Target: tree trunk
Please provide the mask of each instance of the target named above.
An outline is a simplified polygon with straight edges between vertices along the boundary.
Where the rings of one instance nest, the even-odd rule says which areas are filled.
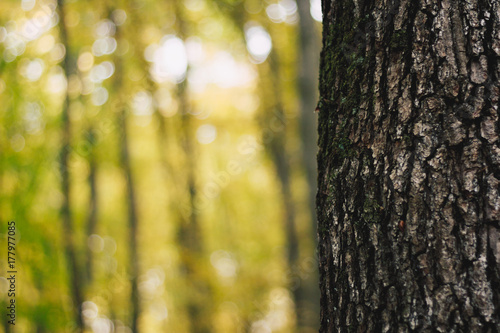
[[[129,136],[127,116],[127,108],[123,99],[124,90],[123,73],[123,60],[121,56],[117,56],[115,62],[116,71],[115,69],[114,91],[117,96],[117,105],[118,109],[117,120],[120,142],[120,163],[126,183],[126,198],[128,210],[128,216],[129,258],[129,274],[131,282],[131,292],[130,296],[131,308],[131,326],[132,332],[136,333],[140,332],[139,319],[141,312],[141,303],[138,286],[139,268],[138,241],[138,231],[139,227],[138,208],[134,177],[131,164]],[[121,44],[121,30],[117,24],[115,35],[117,42]]]
[[[71,122],[69,117],[70,95],[66,92],[61,115],[62,136],[61,140],[60,157],[60,165],[62,198],[63,198],[60,212],[62,221],[62,226],[64,247],[68,268],[68,274],[70,281],[71,296],[74,304],[74,317],[78,333],[84,330],[84,324],[81,310],[80,308],[83,301],[80,280],[80,269],[77,260],[74,238],[73,218],[71,213],[70,180],[69,168],[68,164],[71,148]],[[59,26],[61,43],[65,46],[66,52],[63,61],[63,68],[66,79],[74,72],[74,66],[72,66],[65,19],[64,0],[58,0]]]
[[[297,3],[300,17],[299,24],[299,64],[298,90],[300,98],[300,134],[302,146],[302,154],[307,183],[309,188],[308,199],[308,204],[311,212],[312,228],[314,232],[313,238],[316,239],[316,224],[315,201],[317,186],[317,167],[315,163],[315,157],[317,154],[317,134],[315,130],[317,126],[317,119],[314,113],[318,92],[317,84],[318,76],[318,68],[319,40],[314,21],[310,14],[310,4],[309,0],[299,0]]]
[[[126,110],[122,109],[118,119],[121,130],[121,156],[120,160],[126,180],[129,236],[129,271],[131,282],[131,324],[132,332],[140,332],[138,323],[141,310],[140,303],[140,299],[138,287],[139,268],[138,247],[138,218],[135,185],[132,172],[129,148],[129,142],[126,115]]]
[[[95,130],[92,125],[87,132],[87,139],[91,146],[88,158],[89,167],[88,184],[90,191],[87,224],[87,241],[91,235],[95,234],[97,230],[98,214],[98,198],[96,178],[97,176],[97,165],[95,147]],[[94,271],[93,267],[94,261],[94,257],[93,252],[90,246],[86,246],[86,269],[87,285],[90,285],[94,279]]]
[[[315,253],[317,246],[317,231],[315,201],[317,189],[317,167],[315,160],[317,153],[317,118],[314,111],[318,93],[319,39],[316,23],[310,13],[310,0],[299,0],[297,1],[299,17],[299,43],[298,47],[299,61],[298,92],[300,97],[300,118],[299,122],[302,147],[302,161],[308,186],[308,205],[310,216],[311,244],[307,248],[307,257],[316,258]],[[299,306],[300,315],[299,319],[299,327],[304,326],[311,330],[317,331],[319,322],[319,302],[318,273],[315,269],[306,278],[302,286],[303,302]]]
[[[191,108],[187,77],[183,82],[177,84],[176,97],[180,119],[180,144],[185,155],[183,165],[187,198],[187,209],[180,214],[180,222],[177,233],[177,240],[180,252],[180,259],[181,271],[186,281],[186,285],[189,289],[186,294],[186,308],[189,321],[189,332],[196,333],[209,333],[214,331],[212,322],[214,311],[208,304],[213,304],[213,295],[210,284],[210,279],[203,277],[204,273],[206,260],[203,254],[206,249],[201,228],[200,210],[197,206],[198,190],[196,171],[197,167],[194,129],[193,117],[190,113]],[[173,0],[172,4],[176,17],[176,26],[177,36],[184,41],[186,40],[188,29],[183,3],[179,0]],[[188,66],[186,74],[190,71]]]
[[[500,60],[500,1],[451,0],[393,1],[334,0],[323,2],[323,47],[320,70],[318,185],[317,207],[319,230],[321,309],[321,332],[347,331],[368,332],[395,331],[458,332],[494,332],[500,330],[499,284],[500,280],[500,160],[498,111]]]

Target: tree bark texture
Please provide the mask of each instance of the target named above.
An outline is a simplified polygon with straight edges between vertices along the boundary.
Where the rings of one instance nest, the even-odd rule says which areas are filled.
[[[321,332],[496,332],[500,330],[500,198],[499,85],[500,65],[500,2],[496,0],[404,0],[384,1],[362,0],[323,0],[323,46],[320,69],[318,184],[317,205],[320,261],[321,315]]]

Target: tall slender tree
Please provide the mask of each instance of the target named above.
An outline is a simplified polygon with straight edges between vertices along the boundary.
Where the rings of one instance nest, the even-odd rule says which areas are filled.
[[[130,148],[130,142],[127,117],[127,106],[124,101],[123,97],[125,86],[123,80],[124,71],[123,56],[117,55],[115,58],[115,70],[113,88],[115,94],[117,111],[117,119],[120,149],[120,163],[126,183],[126,193],[128,224],[129,258],[128,268],[129,272],[131,287],[130,303],[131,305],[131,327],[133,333],[140,333],[139,319],[141,308],[141,303],[138,286],[139,268],[138,241],[139,223],[137,197],[133,172],[131,164]],[[121,28],[117,23],[116,28],[115,37],[118,43],[124,43],[124,39]]]
[[[186,310],[190,332],[210,332],[212,308],[205,305],[211,297],[210,283],[202,273],[204,269],[200,264],[203,253],[204,246],[199,224],[199,209],[196,205],[197,195],[195,143],[193,141],[194,134],[190,109],[190,97],[188,91],[188,82],[185,80],[175,85],[173,94],[178,106],[178,117],[170,118],[171,124],[180,130],[175,133],[169,133],[167,129],[169,124],[167,120],[154,105],[155,111],[154,115],[159,125],[157,134],[159,154],[166,181],[171,180],[175,181],[167,186],[173,197],[186,194],[182,200],[186,205],[179,205],[179,201],[170,202],[167,208],[178,218],[177,235],[176,239],[180,255],[180,269],[185,277],[186,285]],[[167,140],[175,134],[179,136],[179,143],[184,153],[183,172],[185,178],[180,182],[179,175],[175,173],[175,169],[168,157]],[[166,7],[173,11],[175,18],[174,30],[177,36],[184,41],[187,37],[188,24],[181,1],[174,0],[165,2]],[[154,97],[154,91],[157,86],[148,72],[144,74],[145,87]],[[140,36],[135,35],[134,39],[140,54],[143,54],[148,46],[140,40]],[[130,11],[130,20],[138,24],[145,19],[138,16],[136,12]],[[144,58],[138,56],[136,60],[143,69],[147,71],[149,65]]]
[[[73,220],[71,209],[71,203],[70,190],[71,184],[68,163],[71,150],[71,123],[69,115],[70,97],[68,92],[66,92],[63,104],[63,109],[61,115],[62,133],[60,153],[60,165],[62,196],[63,201],[61,208],[62,229],[63,233],[62,237],[66,254],[72,299],[74,304],[74,314],[77,327],[79,331],[83,331],[84,325],[82,313],[80,308],[82,303],[82,293],[80,283],[80,269],[78,265],[74,239]],[[59,25],[60,39],[66,50],[62,63],[65,76],[67,79],[75,70],[74,61],[71,57],[71,51],[68,39],[68,35],[65,18],[64,0],[58,0]]]
[[[212,310],[205,305],[211,300],[211,292],[210,281],[204,278],[201,273],[203,264],[201,259],[205,248],[200,225],[200,210],[196,203],[198,192],[196,173],[196,164],[195,147],[192,115],[190,111],[190,97],[188,91],[188,81],[186,79],[177,85],[176,96],[179,109],[181,136],[181,146],[185,155],[185,181],[187,196],[187,212],[181,215],[181,219],[178,231],[178,240],[181,254],[182,268],[187,280],[190,291],[187,300],[187,310],[190,322],[190,332],[197,333],[205,333],[212,332],[211,314]],[[176,29],[178,35],[184,42],[187,36],[186,18],[181,0],[173,0],[172,4],[176,17]]]
[[[318,92],[319,58],[320,46],[319,33],[315,22],[310,13],[310,0],[298,0],[297,4],[299,16],[298,71],[298,89],[300,105],[299,116],[299,123],[301,143],[302,161],[308,186],[307,196],[310,219],[311,241],[307,252],[310,257],[316,259],[317,237],[316,197],[317,187],[317,167],[316,163],[317,147],[317,116],[314,111],[317,102]],[[299,311],[303,313],[299,318],[299,325],[308,327],[317,330],[319,322],[319,301],[318,272],[315,270],[308,273],[302,286],[304,303],[299,305]]]
[[[298,69],[299,73],[297,82],[300,101],[300,120],[299,124],[300,128],[300,134],[302,145],[302,158],[308,186],[308,203],[311,215],[313,235],[313,239],[316,240],[316,215],[315,202],[317,186],[317,168],[315,160],[317,152],[317,118],[314,112],[317,101],[318,89],[318,78],[320,43],[316,25],[310,13],[310,4],[308,0],[302,0],[297,3],[298,6],[299,18]]]
[[[439,332],[495,332],[500,330],[499,290],[500,274],[500,194],[499,102],[500,86],[500,3],[496,1],[433,0],[423,1],[334,1],[323,1],[323,49],[321,57],[319,115],[319,188],[317,200],[320,242],[321,302],[321,332],[347,331],[372,332],[434,331]]]
[[[96,177],[97,179],[97,164],[95,148],[96,137],[94,125],[91,125],[87,132],[86,139],[89,145],[88,160],[89,165],[88,184],[90,192],[89,195],[89,202],[87,222],[87,238],[96,233],[98,224],[98,194]],[[94,271],[93,267],[94,257],[91,247],[87,245],[86,258],[86,270],[87,284],[90,284],[94,278]]]
[[[295,205],[292,193],[291,182],[291,173],[290,156],[288,152],[287,137],[287,132],[288,123],[286,117],[284,104],[282,98],[282,89],[281,68],[278,55],[276,50],[272,50],[266,63],[260,65],[260,74],[261,100],[265,101],[262,106],[262,112],[259,119],[263,129],[263,140],[265,148],[272,160],[277,179],[280,185],[283,215],[283,228],[285,235],[285,253],[287,265],[287,276],[294,303],[294,307],[298,322],[302,322],[301,314],[299,310],[299,304],[301,304],[304,295],[302,292],[302,281],[299,282],[296,270],[300,253],[297,231],[297,222]]]

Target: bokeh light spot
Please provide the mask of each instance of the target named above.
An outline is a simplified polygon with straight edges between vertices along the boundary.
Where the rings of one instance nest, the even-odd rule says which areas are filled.
[[[184,80],[188,66],[187,57],[185,46],[182,40],[172,35],[169,35],[164,37],[160,46],[153,52],[152,59],[153,64],[151,69],[153,77],[157,82],[161,82],[170,81],[174,83],[179,83]]]
[[[92,46],[92,53],[97,57],[114,53],[117,47],[117,43],[115,39],[111,37],[103,37],[105,38],[100,38],[95,41]]]
[[[317,22],[322,22],[322,13],[321,0],[310,0],[310,13],[314,20],[319,21]]]
[[[196,137],[199,143],[204,144],[208,144],[212,143],[215,139],[217,135],[217,131],[215,126],[208,124],[204,124],[199,127],[196,133]]]
[[[217,250],[212,253],[210,257],[210,261],[212,265],[216,270],[218,274],[222,277],[228,278],[236,276],[238,265],[232,254],[226,251],[222,250]]]
[[[135,115],[140,116],[145,116],[152,115],[154,111],[153,106],[153,101],[152,97],[150,93],[146,91],[138,91],[134,96],[132,102],[132,111]]]
[[[245,35],[247,44],[247,48],[253,60],[257,63],[261,63],[265,61],[271,51],[272,47],[272,43],[271,38],[268,32],[261,26],[250,23],[246,25],[249,26],[245,31]]]
[[[83,52],[78,58],[77,63],[78,69],[83,72],[85,72],[91,69],[94,63],[94,56],[89,52]]]
[[[93,234],[89,236],[87,240],[87,243],[92,252],[98,253],[103,251],[104,247],[104,241],[102,237],[96,234]]]
[[[39,80],[42,74],[45,67],[43,60],[37,58],[33,60],[26,63],[22,68],[21,73],[24,77],[30,81],[34,82]]]
[[[100,106],[106,103],[109,95],[107,89],[103,87],[98,87],[92,92],[91,96],[91,100],[92,104],[96,106]]]
[[[125,11],[121,9],[117,9],[112,12],[112,17],[115,24],[119,26],[123,24],[126,20],[127,19],[127,15]]]

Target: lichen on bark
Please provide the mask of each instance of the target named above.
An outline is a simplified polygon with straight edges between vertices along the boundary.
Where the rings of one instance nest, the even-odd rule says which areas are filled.
[[[418,0],[379,1],[325,0],[323,4],[323,46],[320,69],[318,191],[317,195],[321,301],[321,332],[348,331],[369,332],[388,331],[494,332],[500,330],[500,176],[499,105],[500,85],[500,5],[498,1],[480,0]]]

